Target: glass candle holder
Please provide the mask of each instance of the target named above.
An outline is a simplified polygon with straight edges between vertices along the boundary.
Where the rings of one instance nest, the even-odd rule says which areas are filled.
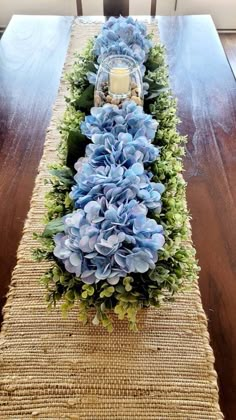
[[[140,68],[133,58],[123,55],[116,55],[105,58],[100,65],[97,76],[94,94],[94,105],[98,107],[102,106],[107,103],[115,104],[120,107],[125,99],[133,100],[138,105],[143,105],[143,83]]]

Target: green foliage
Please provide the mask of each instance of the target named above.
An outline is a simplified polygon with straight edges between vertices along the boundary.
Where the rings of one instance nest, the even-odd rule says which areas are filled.
[[[76,110],[73,106],[68,105],[63,117],[63,119],[60,123],[59,128],[59,130],[63,139],[67,140],[68,136],[68,135],[71,131],[75,131],[80,130],[80,123],[83,121],[84,117],[84,113],[81,112]]]
[[[88,88],[87,86],[83,92],[82,91],[79,97],[74,104],[76,109],[78,109],[88,115],[90,112],[91,107],[94,106],[94,87],[93,85],[89,85]]]
[[[145,77],[150,86],[149,97],[144,104],[145,111],[150,113],[157,119],[159,126],[154,142],[160,147],[160,158],[152,164],[153,180],[163,182],[166,188],[162,198],[163,204],[161,214],[155,216],[156,220],[163,225],[165,233],[165,244],[160,254],[155,269],[143,274],[133,274],[124,278],[122,282],[114,286],[104,282],[92,285],[84,284],[80,279],[65,271],[64,267],[53,255],[54,242],[50,236],[61,229],[60,218],[67,213],[73,211],[73,205],[69,197],[69,193],[73,180],[73,164],[78,157],[84,155],[84,150],[88,140],[83,137],[80,132],[80,123],[92,105],[93,87],[89,87],[86,75],[88,71],[94,71],[95,58],[92,52],[93,41],[91,41],[83,54],[76,57],[76,61],[71,72],[67,77],[70,85],[70,94],[67,99],[68,105],[63,120],[60,125],[62,140],[59,152],[61,164],[53,165],[49,182],[52,188],[46,197],[47,214],[46,223],[50,222],[47,226],[43,235],[36,237],[42,243],[41,248],[34,251],[34,258],[38,260],[47,259],[52,262],[52,266],[43,277],[42,281],[48,291],[47,300],[49,308],[55,306],[58,301],[62,301],[62,312],[64,316],[76,303],[79,311],[78,318],[84,325],[88,320],[88,313],[91,308],[95,308],[96,314],[92,321],[94,325],[102,324],[108,331],[112,331],[112,323],[111,310],[120,320],[127,319],[131,330],[137,331],[136,318],[138,311],[142,308],[152,306],[159,307],[165,300],[172,300],[175,293],[187,287],[191,282],[196,280],[199,269],[195,257],[195,251],[190,242],[189,219],[185,195],[186,185],[181,174],[183,169],[182,160],[186,138],[180,135],[177,130],[178,118],[176,112],[176,103],[169,90],[167,69],[165,63],[165,57],[164,48],[159,44],[153,47],[145,64],[147,69]],[[149,217],[154,217],[151,212]]]
[[[106,287],[100,292],[100,296],[101,298],[108,297],[108,298],[112,296],[112,295],[115,291],[115,288],[112,286],[108,286]]]
[[[78,106],[78,101],[80,97],[83,92],[89,85],[87,77],[87,73],[90,71],[96,71],[95,66],[94,68],[94,63],[96,63],[96,59],[92,52],[93,48],[93,38],[88,43],[88,44],[83,54],[77,55],[76,59],[71,72],[66,77],[69,83],[70,87],[70,94],[67,99],[68,103],[77,110],[82,111]]]
[[[64,224],[62,218],[57,218],[59,219],[54,219],[49,222],[48,223],[45,228],[42,235],[45,238],[51,238],[56,234],[64,231]]]
[[[45,182],[50,185],[51,189],[45,196],[45,205],[47,209],[47,213],[45,219],[45,223],[63,216],[68,213],[73,212],[73,204],[69,197],[69,193],[74,182],[73,178],[73,174],[71,170],[67,167],[63,165],[59,164],[55,164],[50,166],[50,176]]]
[[[70,168],[66,167],[60,167],[58,168],[52,168],[50,172],[51,175],[57,179],[61,186],[62,185],[63,185],[68,188],[72,186],[74,181],[73,180],[73,174]]]
[[[46,238],[41,235],[34,234],[33,237],[36,240],[41,243],[41,248],[37,248],[33,250],[33,258],[34,260],[39,262],[45,260],[50,260],[52,259],[53,251],[55,245],[53,240],[51,239],[53,238]]]
[[[66,163],[69,168],[73,169],[75,164],[79,157],[80,157],[84,156],[85,152],[86,145],[88,144],[88,140],[84,135],[83,136],[79,130],[73,130],[75,131],[70,131],[70,132],[67,139],[67,154]]]

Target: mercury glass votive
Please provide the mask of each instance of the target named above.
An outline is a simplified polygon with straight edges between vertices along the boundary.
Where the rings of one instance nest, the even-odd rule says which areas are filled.
[[[127,99],[132,100],[139,105],[143,105],[143,83],[140,68],[133,58],[123,55],[114,55],[104,59],[99,68],[96,81],[94,97],[94,105],[99,107],[104,105],[105,103],[109,103],[121,106],[122,102]]]

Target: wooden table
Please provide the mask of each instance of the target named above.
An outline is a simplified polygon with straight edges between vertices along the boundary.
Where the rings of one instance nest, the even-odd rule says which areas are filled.
[[[232,420],[236,418],[236,308],[236,279],[235,275],[236,265],[235,251],[236,245],[236,84],[211,18],[207,16],[185,16],[181,17],[157,17],[162,41],[166,44],[172,86],[179,103],[179,115],[182,121],[180,132],[189,135],[185,165],[185,178],[188,182],[187,194],[189,207],[192,215],[193,238],[202,270],[200,276],[200,285],[204,307],[209,319],[209,331],[216,358],[216,367],[219,377],[221,407],[227,419]],[[28,210],[38,164],[42,153],[45,133],[50,117],[68,44],[72,21],[72,17],[38,17],[14,16],[1,40],[0,58],[0,239],[1,306],[4,302],[12,270],[16,262],[16,251],[21,236],[23,224]]]

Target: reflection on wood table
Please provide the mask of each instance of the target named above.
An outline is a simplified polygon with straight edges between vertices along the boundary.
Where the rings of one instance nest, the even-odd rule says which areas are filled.
[[[226,58],[216,30],[210,17],[205,16],[159,18],[159,22],[162,39],[167,47],[167,53],[173,90],[178,99],[178,110],[182,123],[179,128],[183,134],[188,134],[189,138],[185,163],[185,178],[188,182],[187,199],[192,217],[193,238],[201,268],[200,285],[203,303],[209,322],[210,335],[216,359],[216,368],[219,376],[221,404],[227,419],[236,418],[236,403],[235,399],[236,385],[236,358],[234,350],[236,343],[236,315],[235,304],[236,288],[235,265],[236,231],[235,227],[236,209],[236,91],[235,80]]]
[[[0,253],[1,291],[0,301],[2,306],[10,279],[10,274],[16,262],[16,251],[22,232],[23,224],[28,210],[37,169],[42,153],[46,129],[49,123],[52,105],[55,99],[70,35],[71,25],[73,18],[57,17],[23,17],[15,16],[11,21],[1,40],[0,47],[0,177]]]
[[[235,77],[236,79],[236,33],[220,33],[220,38],[222,43],[228,60]]]

